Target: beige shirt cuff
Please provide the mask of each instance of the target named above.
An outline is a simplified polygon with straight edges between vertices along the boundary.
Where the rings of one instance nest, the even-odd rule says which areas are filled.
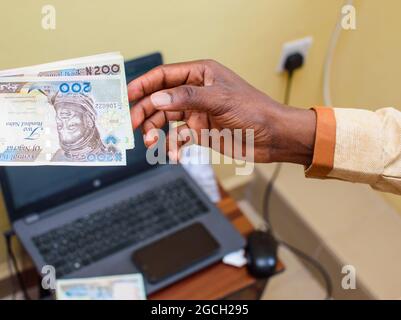
[[[365,183],[374,186],[377,182],[384,171],[383,150],[384,149],[383,142],[383,134],[387,131],[378,113],[366,110],[358,109],[334,108],[334,112],[336,120],[336,139],[333,168],[326,176],[360,183]]]
[[[317,117],[314,152],[312,164],[305,171],[306,177],[323,178],[331,178],[360,183],[368,184],[376,189],[401,195],[401,112],[393,108],[383,108],[374,112],[362,109],[330,108],[314,107]]]
[[[381,145],[383,132],[382,123],[377,113],[366,110],[354,109],[318,107],[314,107],[317,117],[315,145],[313,159],[311,166],[305,170],[306,177],[321,178],[333,178],[350,181],[375,185],[383,172],[384,168],[382,158],[383,150],[383,146]]]

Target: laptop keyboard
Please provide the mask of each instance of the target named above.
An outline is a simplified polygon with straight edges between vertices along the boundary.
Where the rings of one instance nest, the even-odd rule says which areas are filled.
[[[178,179],[146,192],[104,208],[33,238],[34,243],[43,257],[46,263],[55,267],[57,278],[61,277],[110,255],[129,246],[139,243],[161,232],[172,228],[207,212],[207,207],[190,187],[184,179]]]

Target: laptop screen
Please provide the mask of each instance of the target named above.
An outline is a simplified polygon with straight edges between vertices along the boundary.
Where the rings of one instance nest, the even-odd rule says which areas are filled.
[[[1,182],[4,195],[8,210],[10,220],[14,221],[23,217],[28,214],[37,213],[44,210],[81,196],[108,185],[112,183],[142,172],[151,166],[147,164],[146,157],[146,149],[143,143],[143,138],[140,130],[136,130],[135,135],[135,148],[132,150],[127,150],[127,166],[121,167],[114,167],[110,166],[102,167],[85,167],[61,166],[53,167],[49,166],[29,167],[4,167],[1,171]],[[162,62],[160,54],[154,54],[126,62],[126,76],[128,82]]]

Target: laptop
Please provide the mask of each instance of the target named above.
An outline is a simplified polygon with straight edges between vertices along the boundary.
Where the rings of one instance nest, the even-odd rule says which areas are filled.
[[[127,165],[123,167],[72,167],[68,166],[52,167],[4,167],[0,169],[0,179],[9,218],[18,237],[33,260],[38,272],[45,264],[54,266],[57,278],[73,278],[125,274],[141,272],[144,277],[147,294],[152,293],[222,259],[224,255],[244,247],[245,241],[188,174],[181,165],[150,165],[146,160],[146,150],[140,130],[135,130],[135,149],[127,151]],[[127,82],[162,63],[161,55],[157,53],[126,62]]]

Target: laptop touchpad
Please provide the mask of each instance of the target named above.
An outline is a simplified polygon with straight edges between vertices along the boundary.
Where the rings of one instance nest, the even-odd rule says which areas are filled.
[[[154,284],[164,279],[188,268],[217,252],[220,246],[205,227],[200,223],[195,223],[189,226],[137,250],[132,254],[132,259],[137,268],[141,271],[149,282]]]

